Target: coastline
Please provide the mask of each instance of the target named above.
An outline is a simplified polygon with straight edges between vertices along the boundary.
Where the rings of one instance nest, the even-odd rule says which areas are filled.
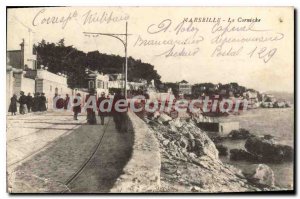
[[[255,135],[260,137],[266,135],[270,135],[274,137],[273,139],[277,144],[281,144],[290,146],[294,148],[294,106],[290,108],[281,109],[275,108],[263,108],[253,109],[249,110],[241,115],[224,118],[219,119],[225,121],[236,121],[240,122],[241,126],[239,127],[249,130],[251,134]],[[277,186],[284,187],[288,189],[293,189],[292,181],[293,183],[294,163],[292,162],[285,162],[283,163],[267,163],[267,165],[271,167],[274,172],[275,176],[275,183]],[[228,150],[236,148],[245,150],[245,140],[232,140],[228,139],[217,143],[226,147]],[[243,169],[247,169],[249,162],[245,161],[236,161],[230,160],[230,156],[226,156],[221,158],[223,162],[231,164],[238,168]]]
[[[199,129],[193,121],[182,120],[178,119],[161,122],[153,120],[147,121],[147,124],[154,134],[159,142],[159,145],[161,157],[161,192],[199,192],[203,193],[220,192],[245,192],[282,190],[282,188],[274,186],[269,186],[265,184],[258,184],[248,181],[241,170],[229,164],[224,163],[220,160],[219,153],[214,143],[208,136],[206,132]]]

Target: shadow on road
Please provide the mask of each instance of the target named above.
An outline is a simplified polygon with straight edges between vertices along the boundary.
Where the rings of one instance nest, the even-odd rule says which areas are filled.
[[[134,133],[132,129],[132,124],[128,119],[128,132],[119,132],[115,129],[115,125],[111,117],[102,141],[99,147],[94,156],[84,169],[80,175],[68,186],[72,193],[108,193],[113,186],[120,175],[123,174],[123,169],[127,163],[131,158],[134,140]]]

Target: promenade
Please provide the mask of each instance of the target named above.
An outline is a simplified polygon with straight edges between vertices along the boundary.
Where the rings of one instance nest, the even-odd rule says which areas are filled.
[[[100,125],[99,117],[97,117],[97,125],[90,125],[86,124],[86,114],[81,114],[77,121],[73,120],[72,112],[53,112],[35,113],[7,117],[7,175],[8,191],[13,193],[24,192],[43,192],[70,193],[109,192],[116,180],[122,173],[123,168],[131,156],[133,141],[133,135],[132,131],[125,133],[120,133],[116,131],[112,117],[105,118],[105,125]]]

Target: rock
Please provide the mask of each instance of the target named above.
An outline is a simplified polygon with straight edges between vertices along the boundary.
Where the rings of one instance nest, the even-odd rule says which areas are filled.
[[[262,160],[265,162],[278,163],[286,161],[291,161],[293,160],[294,152],[293,148],[289,146],[285,145],[274,144],[272,141],[264,139],[264,138],[253,137],[246,140],[245,147],[250,153],[252,153],[258,156],[262,156]]]
[[[259,137],[259,140],[260,138],[263,142],[271,144],[271,145],[276,144],[275,140],[273,137],[272,139],[273,135],[271,138],[271,135],[267,135],[267,136],[264,135],[263,137]]]
[[[183,148],[187,148],[189,144],[189,142],[186,138],[182,137],[180,141],[180,146]]]
[[[264,185],[272,187],[276,186],[275,185],[275,179],[273,170],[268,166],[264,164],[256,164],[252,165],[243,171],[244,176],[251,182],[258,184]]]
[[[215,143],[219,143],[227,139],[227,137],[219,136],[215,136],[211,137],[211,140]]]
[[[191,189],[191,191],[195,192],[199,192],[201,189],[201,188],[197,186],[193,186]]]
[[[232,140],[247,139],[248,139],[248,138],[253,136],[248,130],[244,129],[240,128],[242,129],[236,130],[232,130],[228,135],[228,137],[232,139]]]
[[[187,135],[189,137],[187,138],[194,140],[192,139],[196,139],[195,138],[189,131]]]
[[[228,148],[223,145],[219,144],[217,145],[216,146],[217,150],[219,151],[219,155],[222,156],[227,156],[228,154]]]
[[[167,134],[169,138],[171,138],[173,140],[179,141],[180,140],[182,136],[177,132],[171,131],[173,130],[168,130],[168,134]]]
[[[168,123],[170,127],[170,130],[174,132],[177,132],[177,129],[175,125],[174,121],[169,121],[169,123]]]
[[[170,120],[171,122],[172,118],[166,114],[162,113],[163,114],[160,114],[158,118],[158,122],[162,124],[168,124]]]
[[[166,139],[163,141],[163,145],[166,146],[169,144],[169,140]]]
[[[218,159],[218,153],[219,153],[213,142],[206,136],[204,137],[202,137],[195,139],[195,144],[194,151],[197,156],[201,156],[206,155],[212,158],[213,159]]]
[[[230,152],[230,159],[236,161],[248,161],[255,162],[259,160],[260,158],[260,157],[250,153],[242,149],[231,149]]]
[[[274,136],[270,135],[271,134],[268,134],[264,135],[263,139],[268,140],[274,139]]]
[[[155,111],[153,115],[153,118],[157,119],[160,115],[159,111]]]
[[[194,153],[189,153],[189,157],[193,159],[197,158],[197,155]]]
[[[262,191],[265,187],[253,186],[253,183],[249,183],[241,171],[233,166],[231,166],[221,162],[219,158],[219,152],[215,145],[209,137],[206,132],[199,129],[193,121],[187,122],[183,120],[178,120],[174,119],[166,125],[156,122],[156,125],[149,125],[160,141],[161,165],[161,186],[163,191],[173,191],[181,192],[183,189],[188,192],[192,190],[196,192],[225,192]],[[171,130],[171,125],[177,128],[177,131]],[[174,181],[179,183],[180,186],[174,186]],[[168,141],[164,141],[166,137]],[[180,125],[175,124],[180,122]],[[221,152],[220,146],[218,147]]]
[[[194,151],[196,145],[195,140],[191,139],[187,141],[189,142],[187,149],[189,151]]]
[[[182,123],[180,120],[180,118],[176,118],[174,121],[175,128],[176,127],[178,128],[182,127],[183,124]]]

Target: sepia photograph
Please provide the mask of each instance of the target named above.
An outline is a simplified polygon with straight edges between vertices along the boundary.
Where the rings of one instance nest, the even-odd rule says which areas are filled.
[[[14,7],[6,6],[6,190],[8,194],[41,193],[85,194],[96,193],[185,193],[216,193],[295,194],[295,132],[295,34],[294,7],[171,7],[108,6],[60,7]]]

